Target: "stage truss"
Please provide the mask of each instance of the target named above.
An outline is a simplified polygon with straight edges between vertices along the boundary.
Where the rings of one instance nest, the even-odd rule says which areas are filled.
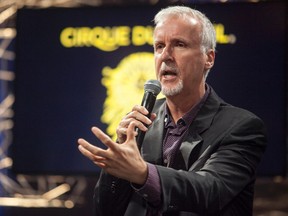
[[[84,204],[85,201],[84,192],[87,186],[87,179],[83,176],[37,175],[24,175],[14,174],[11,170],[14,161],[8,155],[8,151],[13,139],[12,135],[13,121],[13,112],[12,107],[15,99],[13,92],[13,82],[15,78],[14,67],[15,52],[14,51],[14,42],[16,35],[16,30],[14,25],[15,21],[15,16],[18,8],[24,7],[34,7],[41,8],[55,6],[76,6],[80,4],[76,1],[28,1],[19,0],[21,1],[2,0],[0,3],[0,206],[39,208],[47,208],[51,207],[56,208],[72,208],[76,206]],[[89,2],[96,4],[96,1]]]

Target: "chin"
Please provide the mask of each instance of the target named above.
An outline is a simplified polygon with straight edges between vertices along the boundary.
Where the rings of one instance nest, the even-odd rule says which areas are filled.
[[[180,82],[175,86],[173,87],[167,87],[165,86],[166,85],[162,86],[162,94],[166,96],[166,97],[170,96],[174,96],[182,92],[183,88],[183,83],[182,81]]]

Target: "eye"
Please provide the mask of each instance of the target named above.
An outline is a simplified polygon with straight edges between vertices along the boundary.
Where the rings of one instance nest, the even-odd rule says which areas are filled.
[[[176,43],[176,47],[178,47],[182,48],[186,47],[186,44],[185,43],[181,41],[177,41]]]
[[[163,49],[164,48],[164,44],[162,43],[158,43],[154,45],[154,51],[158,51]]]

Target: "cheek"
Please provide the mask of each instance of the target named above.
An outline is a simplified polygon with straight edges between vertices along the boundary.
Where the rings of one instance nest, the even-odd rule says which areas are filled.
[[[194,58],[189,58],[187,59],[181,59],[184,60],[178,63],[179,67],[181,79],[185,82],[194,82],[197,80],[201,79],[202,75],[203,77],[204,66],[203,62],[198,60],[197,60]]]
[[[197,54],[199,55],[194,55],[186,56],[186,57],[181,59],[181,65],[182,65],[187,69],[196,73],[197,73],[201,72],[204,68],[205,64],[205,60],[201,54]]]
[[[154,61],[155,69],[156,74],[158,74],[161,66],[161,61],[158,59],[160,58],[154,57]]]
[[[181,60],[181,58],[177,61],[177,65],[178,67],[180,72],[180,76],[185,79],[185,77],[189,76],[189,73],[190,75],[193,70],[194,72],[194,69],[195,65],[193,59],[186,59],[182,58]]]

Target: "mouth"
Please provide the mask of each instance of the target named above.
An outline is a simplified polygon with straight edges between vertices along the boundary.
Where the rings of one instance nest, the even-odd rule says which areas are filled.
[[[177,72],[173,70],[165,70],[161,71],[161,77],[164,77],[164,79],[168,79],[175,78],[177,76]]]

